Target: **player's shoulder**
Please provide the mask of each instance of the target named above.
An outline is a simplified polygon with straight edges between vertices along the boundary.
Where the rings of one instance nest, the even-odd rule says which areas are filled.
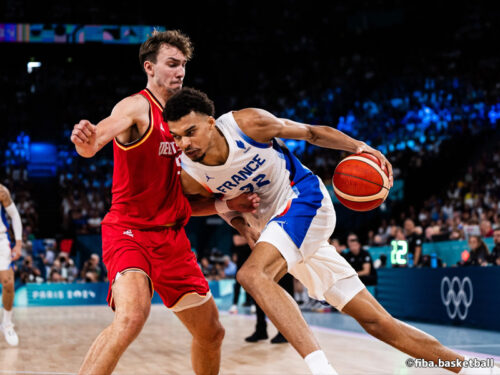
[[[0,184],[0,201],[2,201],[10,196],[10,193],[8,189],[4,185]]]
[[[258,131],[260,129],[267,128],[270,122],[274,117],[272,114],[265,110],[258,108],[247,108],[236,111],[233,111],[233,116],[238,125],[243,129],[254,129]]]
[[[130,115],[138,115],[148,113],[150,104],[148,100],[142,95],[138,94],[126,97],[119,101],[114,107],[113,112],[118,112]]]
[[[252,107],[234,111],[233,110],[233,115],[237,120],[240,119],[246,121],[250,120],[253,121],[260,120],[271,117],[272,116],[268,111],[258,108],[250,108]]]

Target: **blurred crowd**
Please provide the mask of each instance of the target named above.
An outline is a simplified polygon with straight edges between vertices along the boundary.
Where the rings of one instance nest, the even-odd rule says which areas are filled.
[[[364,232],[336,234],[335,244],[371,283],[376,279],[372,270],[384,265],[384,259],[366,261],[365,247],[387,246],[394,239],[407,240],[415,250],[425,242],[468,240],[469,257],[460,264],[498,264],[498,243],[495,229],[500,227],[500,147],[494,143],[477,155],[471,150],[452,149],[456,140],[465,137],[472,143],[484,135],[497,134],[500,115],[500,57],[494,49],[477,47],[495,41],[500,27],[485,7],[471,5],[451,28],[442,24],[439,8],[430,14],[420,6],[390,4],[387,11],[369,3],[317,5],[315,10],[302,1],[292,0],[286,10],[276,4],[267,4],[267,12],[245,8],[249,19],[259,17],[261,28],[245,27],[242,20],[223,16],[242,8],[238,1],[225,0],[220,22],[212,22],[200,32],[194,19],[182,26],[196,43],[196,53],[186,77],[186,84],[206,90],[214,100],[218,114],[247,106],[262,107],[280,116],[308,123],[329,125],[367,142],[388,155],[393,165],[395,179],[405,181],[405,194],[400,203],[387,202],[384,213],[377,216]],[[1,131],[0,181],[10,189],[23,220],[25,245],[22,260],[17,263],[17,273],[22,281],[88,281],[105,280],[104,268],[97,254],[77,261],[70,242],[80,235],[99,234],[101,222],[111,203],[112,154],[109,146],[91,161],[78,157],[68,141],[73,124],[83,117],[95,122],[107,116],[117,100],[142,89],[145,80],[137,62],[137,46],[66,45],[64,51],[53,45],[15,45],[3,46],[11,59],[0,60],[0,65],[10,75],[1,75],[0,109],[8,126]],[[107,5],[96,2],[90,7],[69,8],[54,5],[51,12],[39,12],[36,7],[23,6],[26,0],[8,0],[3,9],[6,21],[49,17],[51,22],[95,23],[139,21],[146,24],[157,21],[148,9],[137,4],[133,21],[129,10],[101,11]],[[60,219],[51,222],[54,240],[43,242],[37,230],[48,221],[40,207],[43,200],[29,174],[31,139],[47,138],[47,133],[58,150],[56,190]],[[287,142],[301,160],[329,185],[334,167],[346,154],[319,148],[302,142]],[[206,278],[216,280],[235,276],[238,258],[216,249],[200,255],[200,264]],[[421,171],[448,156],[469,153],[467,163],[442,171]],[[421,30],[418,38],[393,46],[395,34],[410,35],[413,29]],[[26,70],[26,60],[37,54],[47,57],[30,74]],[[420,253],[413,260],[415,266],[430,265],[434,260]],[[427,174],[430,181],[420,186],[414,176]],[[482,238],[493,237],[496,248],[488,249]],[[120,64],[102,64],[102,60],[114,61],[119,50]],[[428,31],[420,26],[423,19],[429,23]],[[112,18],[101,19],[103,14],[111,14]],[[427,45],[420,45],[420,39],[429,41]],[[210,43],[205,43],[206,35],[211,35]],[[271,14],[279,10],[279,19]],[[40,52],[42,47],[54,53]],[[37,114],[36,122],[28,114]]]

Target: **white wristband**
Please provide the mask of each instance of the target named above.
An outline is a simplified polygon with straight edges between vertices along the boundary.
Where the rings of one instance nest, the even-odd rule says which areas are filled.
[[[225,213],[231,211],[231,210],[228,206],[226,201],[225,200],[215,199],[215,208],[218,213]]]

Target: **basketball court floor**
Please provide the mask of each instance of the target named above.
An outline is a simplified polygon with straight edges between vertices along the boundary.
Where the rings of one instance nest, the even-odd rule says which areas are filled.
[[[113,315],[108,306],[84,306],[80,307],[63,307],[17,308],[14,317],[21,344],[16,348],[9,347],[0,337],[0,374],[75,374],[87,350],[98,333],[110,323]],[[352,318],[336,313],[304,313],[305,317],[312,326],[315,334],[331,362],[340,374],[447,374],[445,370],[407,368],[404,363],[408,356],[365,334]],[[150,318],[139,337],[127,350],[115,370],[115,374],[192,374],[190,363],[190,335],[173,314],[160,305],[153,305]],[[308,374],[308,369],[302,360],[289,344],[271,345],[268,340],[253,344],[244,342],[244,338],[253,332],[256,317],[242,314],[231,315],[221,311],[221,320],[226,329],[226,336],[224,341],[221,374],[250,374],[254,375],[289,374]],[[445,344],[471,357],[490,358],[500,361],[500,332],[491,332],[480,330],[417,323],[416,326],[432,334]],[[276,331],[270,322],[268,328],[269,337],[273,337]]]

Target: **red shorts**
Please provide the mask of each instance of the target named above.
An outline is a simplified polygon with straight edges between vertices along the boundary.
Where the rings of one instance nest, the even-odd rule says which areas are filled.
[[[118,273],[128,269],[139,269],[143,271],[149,276],[153,289],[157,291],[166,306],[171,309],[185,295],[195,293],[205,297],[209,292],[208,284],[198,265],[195,255],[192,251],[190,243],[183,228],[162,228],[158,230],[147,230],[129,229],[112,225],[103,224],[102,227],[103,261],[108,271],[109,286],[107,302],[114,310],[114,305],[112,297],[112,285]]]

